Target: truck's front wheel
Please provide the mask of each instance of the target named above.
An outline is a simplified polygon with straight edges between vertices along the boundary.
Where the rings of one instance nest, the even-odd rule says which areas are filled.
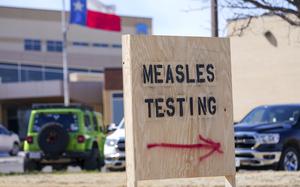
[[[279,167],[280,170],[291,171],[295,171],[299,170],[300,163],[300,156],[299,152],[296,148],[292,147],[287,147],[283,152],[280,160]]]

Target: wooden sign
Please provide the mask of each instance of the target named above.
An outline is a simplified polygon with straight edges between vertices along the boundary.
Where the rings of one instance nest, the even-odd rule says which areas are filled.
[[[171,37],[165,36],[133,36],[127,35],[122,37],[123,59],[123,73],[125,108],[126,150],[126,159],[127,183],[129,187],[137,186],[137,181],[172,178],[186,178],[212,176],[225,176],[230,187],[235,185],[235,175],[232,92],[230,57],[230,44],[228,39],[224,38]]]

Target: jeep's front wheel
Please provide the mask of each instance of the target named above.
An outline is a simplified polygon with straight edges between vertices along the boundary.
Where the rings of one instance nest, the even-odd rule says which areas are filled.
[[[86,170],[90,171],[91,170],[95,170],[100,169],[100,159],[99,152],[97,147],[93,147],[89,155],[84,161],[83,165],[83,169]]]
[[[296,148],[292,147],[288,147],[283,151],[279,165],[279,169],[281,170],[290,171],[296,171],[300,169],[300,156],[299,152]]]
[[[37,161],[26,158],[25,157],[23,166],[24,168],[24,172],[40,171],[42,170],[42,165]]]

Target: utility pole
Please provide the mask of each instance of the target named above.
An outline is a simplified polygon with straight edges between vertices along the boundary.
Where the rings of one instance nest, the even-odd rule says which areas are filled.
[[[65,0],[62,0],[62,4],[61,21],[62,30],[63,38],[62,51],[63,69],[63,88],[64,100],[64,104],[65,106],[69,106],[70,102],[69,89],[68,69],[67,56],[67,27],[66,23],[65,6]]]
[[[218,0],[211,0],[211,27],[212,37],[218,37]]]

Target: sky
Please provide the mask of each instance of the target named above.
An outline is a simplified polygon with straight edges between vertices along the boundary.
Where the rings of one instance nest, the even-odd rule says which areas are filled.
[[[167,35],[190,36],[210,36],[211,33],[210,28],[210,0],[102,0],[103,3],[116,5],[116,13],[120,15],[133,16],[149,17],[153,19],[153,34],[158,35]],[[43,9],[60,10],[62,9],[62,0],[0,0],[0,6],[19,7]],[[220,35],[225,36],[225,21],[226,19],[222,12],[219,13],[220,27]],[[67,10],[69,10],[70,4],[70,0],[65,0]]]

